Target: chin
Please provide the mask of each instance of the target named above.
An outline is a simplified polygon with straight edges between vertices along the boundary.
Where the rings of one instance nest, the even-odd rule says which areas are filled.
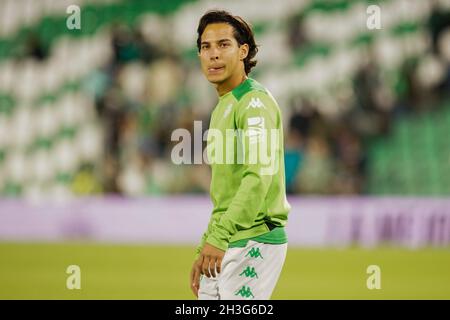
[[[214,84],[218,84],[222,83],[227,79],[223,76],[207,76],[207,80],[212,83]]]

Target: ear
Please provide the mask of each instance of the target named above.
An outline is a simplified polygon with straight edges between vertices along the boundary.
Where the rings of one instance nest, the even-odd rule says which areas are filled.
[[[242,61],[248,56],[249,48],[248,44],[244,43],[246,44],[244,44],[239,47],[239,52],[241,62]]]

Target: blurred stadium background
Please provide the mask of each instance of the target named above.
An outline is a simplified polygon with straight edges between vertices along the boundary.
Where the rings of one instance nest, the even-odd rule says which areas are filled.
[[[282,107],[285,129],[285,155],[287,190],[292,207],[288,232],[291,243],[284,271],[273,297],[279,299],[433,299],[450,299],[450,1],[446,0],[247,0],[243,1],[75,0],[0,0],[0,298],[84,298],[191,299],[188,278],[196,244],[210,216],[208,165],[174,165],[170,157],[173,144],[170,133],[179,127],[194,131],[193,122],[202,120],[205,131],[217,94],[200,72],[195,43],[198,18],[208,9],[224,8],[252,22],[259,46],[258,65],[250,75],[268,87]],[[74,263],[82,267],[82,290],[67,290],[66,267]],[[382,290],[368,290],[366,267],[379,264],[382,274]],[[374,4],[381,8],[381,30],[367,29],[367,6]],[[81,8],[81,29],[70,30],[66,24],[70,4]]]

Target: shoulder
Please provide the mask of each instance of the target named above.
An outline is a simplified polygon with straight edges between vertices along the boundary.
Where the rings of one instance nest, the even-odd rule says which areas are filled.
[[[254,79],[249,78],[242,86],[239,86],[235,91],[234,89],[232,93],[238,104],[240,113],[250,110],[255,110],[259,109],[264,110],[277,111],[278,106],[275,100],[270,92],[262,85]]]
[[[258,82],[252,78],[248,78],[244,83],[232,91],[232,93],[235,99],[239,102],[241,102],[244,98],[250,94],[263,94],[268,92],[266,88]]]
[[[238,93],[236,98],[237,102],[236,113],[235,112],[236,122],[238,127],[246,127],[248,120],[265,118],[264,121],[275,126],[277,125],[280,112],[277,104],[275,100],[268,90],[255,81],[254,81],[245,92]]]

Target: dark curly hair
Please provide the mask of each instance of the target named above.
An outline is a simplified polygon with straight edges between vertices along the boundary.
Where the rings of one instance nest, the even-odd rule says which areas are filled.
[[[207,12],[201,17],[197,30],[198,35],[197,44],[198,52],[200,52],[201,46],[201,37],[207,25],[215,23],[226,23],[232,26],[234,30],[234,36],[239,45],[248,44],[249,50],[247,57],[244,59],[245,73],[248,75],[253,67],[257,64],[257,60],[251,60],[256,56],[258,49],[254,39],[254,35],[250,25],[239,16],[235,16],[226,11],[220,10],[212,10]]]

